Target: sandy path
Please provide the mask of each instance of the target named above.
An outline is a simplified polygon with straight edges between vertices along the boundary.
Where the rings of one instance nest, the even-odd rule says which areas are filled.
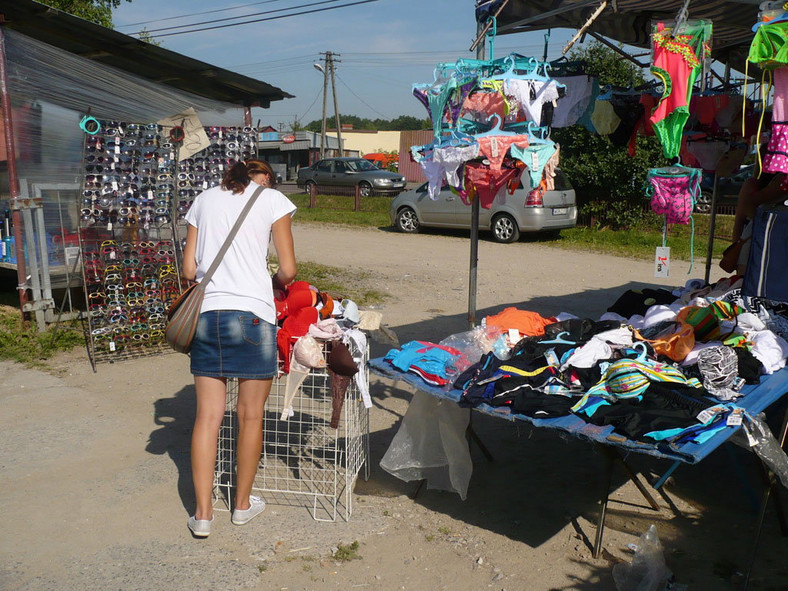
[[[589,548],[604,463],[591,446],[484,417],[473,422],[497,460],[490,464],[472,447],[475,465],[467,502],[448,492],[422,491],[415,502],[408,497],[415,487],[386,475],[377,465],[407,408],[411,392],[399,384],[373,377],[371,424],[372,476],[356,485],[353,515],[349,522],[317,523],[305,508],[271,504],[264,517],[241,529],[230,525],[226,513],[220,513],[210,539],[195,542],[184,527],[192,505],[188,467],[188,442],[193,414],[193,392],[186,356],[171,355],[101,366],[94,375],[83,350],[55,359],[53,375],[0,362],[5,380],[0,381],[0,447],[2,530],[0,541],[0,589],[380,589],[612,590],[611,564],[628,557],[624,548],[652,523],[658,523],[669,565],[691,589],[731,589],[731,575],[742,568],[752,520],[747,489],[735,482],[742,474],[711,458],[695,469],[680,470],[656,512],[648,511],[632,485],[617,475],[602,559],[592,560]],[[390,232],[302,225],[294,228],[299,259],[369,271],[376,288],[391,295],[379,310],[403,342],[412,338],[438,339],[467,327],[468,238],[443,235],[406,236]],[[501,246],[485,240],[480,243],[478,306],[480,316],[512,304],[548,315],[564,310],[596,317],[628,286],[683,284],[687,265],[678,265],[671,279],[655,282],[651,263],[552,249],[532,242]],[[771,518],[765,529],[758,589],[779,589],[786,576],[784,545]],[[327,558],[333,546],[359,540],[361,558],[341,565]],[[650,458],[631,458],[636,467],[650,475],[666,468]],[[385,345],[374,345],[373,356],[386,351]]]

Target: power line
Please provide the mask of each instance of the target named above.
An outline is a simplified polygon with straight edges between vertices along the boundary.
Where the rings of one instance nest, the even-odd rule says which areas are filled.
[[[315,104],[317,100],[320,96],[321,95],[322,87],[318,89],[318,90],[313,101],[303,114],[299,119],[302,122]]]
[[[208,24],[212,24],[256,16],[276,13],[303,8],[319,5],[333,3],[341,0],[320,0],[322,1],[279,9],[254,13],[250,14],[198,22],[155,29],[151,29],[146,32],[153,33],[161,31],[168,31],[176,29],[180,29]],[[162,37],[167,35],[158,35]]]
[[[378,111],[370,105],[355,93],[344,81],[338,74],[336,76],[343,85],[361,102],[366,106],[379,115],[386,120],[386,115],[384,115]]]
[[[229,7],[201,12],[190,13],[181,15],[131,23],[120,25],[116,28],[125,28],[133,26],[144,25],[152,23],[174,20],[196,16],[221,12],[225,12],[258,5],[282,1],[283,0],[261,0],[263,1]]]

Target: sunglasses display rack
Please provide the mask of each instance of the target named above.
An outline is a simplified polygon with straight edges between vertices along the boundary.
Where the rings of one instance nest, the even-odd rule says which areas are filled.
[[[338,516],[347,521],[352,513],[352,495],[355,482],[364,467],[364,480],[369,478],[369,411],[364,405],[356,382],[352,378],[346,392],[338,428],[330,428],[333,409],[331,383],[332,379],[327,368],[311,369],[292,400],[293,411],[288,419],[282,420],[288,376],[280,372],[273,382],[264,417],[263,450],[252,491],[261,494],[267,503],[306,507],[316,521],[336,521]],[[237,414],[238,382],[232,379],[228,381],[226,409],[220,433],[214,482],[214,508],[227,511],[235,483],[235,438],[237,434]],[[367,354],[359,365],[363,379],[368,381]],[[361,356],[351,343],[353,358]]]
[[[257,133],[254,127],[206,127],[205,131],[211,143],[208,147],[177,163],[177,171],[174,179],[176,187],[173,197],[173,207],[178,223],[184,224],[183,220],[194,199],[200,192],[220,184],[226,170],[237,162],[257,157],[257,148],[256,143]],[[187,142],[184,147],[189,147]]]
[[[87,312],[87,340],[91,363],[108,362],[171,352],[164,339],[167,306],[181,293],[179,240],[176,225],[172,223],[177,159],[176,145],[168,141],[157,124],[139,124],[100,120],[96,134],[86,133],[84,149],[84,177],[80,211],[79,238]]]

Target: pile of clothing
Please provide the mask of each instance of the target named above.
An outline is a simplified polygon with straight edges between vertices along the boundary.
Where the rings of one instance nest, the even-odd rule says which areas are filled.
[[[734,276],[712,285],[693,279],[677,290],[655,289],[631,290],[622,294],[597,321],[565,313],[547,319],[534,312],[512,308],[485,319],[484,334],[495,341],[475,364],[464,363],[465,351],[427,342],[412,342],[384,357],[397,369],[419,373],[414,367],[428,368],[430,375],[440,375],[443,383],[462,391],[461,404],[468,406],[489,405],[534,418],[551,418],[573,414],[596,425],[612,425],[615,432],[631,440],[672,445],[704,441],[728,424],[741,424],[742,409],[735,404],[743,384],[757,384],[761,376],[784,368],[788,354],[788,309],[782,304],[741,296],[741,278]]]

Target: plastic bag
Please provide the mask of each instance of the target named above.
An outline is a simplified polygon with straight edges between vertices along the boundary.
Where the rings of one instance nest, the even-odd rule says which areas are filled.
[[[732,441],[743,447],[752,449],[769,469],[775,474],[784,487],[788,488],[788,456],[774,436],[765,421],[759,416],[754,417],[747,414],[743,423],[743,429],[732,437]]]
[[[494,344],[501,330],[480,325],[473,328],[472,330],[451,335],[445,338],[438,343],[442,346],[447,346],[459,350],[463,355],[462,361],[454,365],[460,373],[478,361],[484,355],[493,350]]]
[[[470,420],[470,409],[460,407],[454,402],[439,400],[424,392],[416,391],[398,430],[381,461],[379,466],[394,476],[404,481],[425,480],[428,488],[457,492],[465,501],[473,467],[465,432]]]
[[[661,545],[657,535],[656,527],[652,524],[646,532],[642,534],[635,548],[634,558],[631,563],[620,563],[615,565],[612,570],[614,580],[618,591],[663,591],[672,574],[666,566]]]

